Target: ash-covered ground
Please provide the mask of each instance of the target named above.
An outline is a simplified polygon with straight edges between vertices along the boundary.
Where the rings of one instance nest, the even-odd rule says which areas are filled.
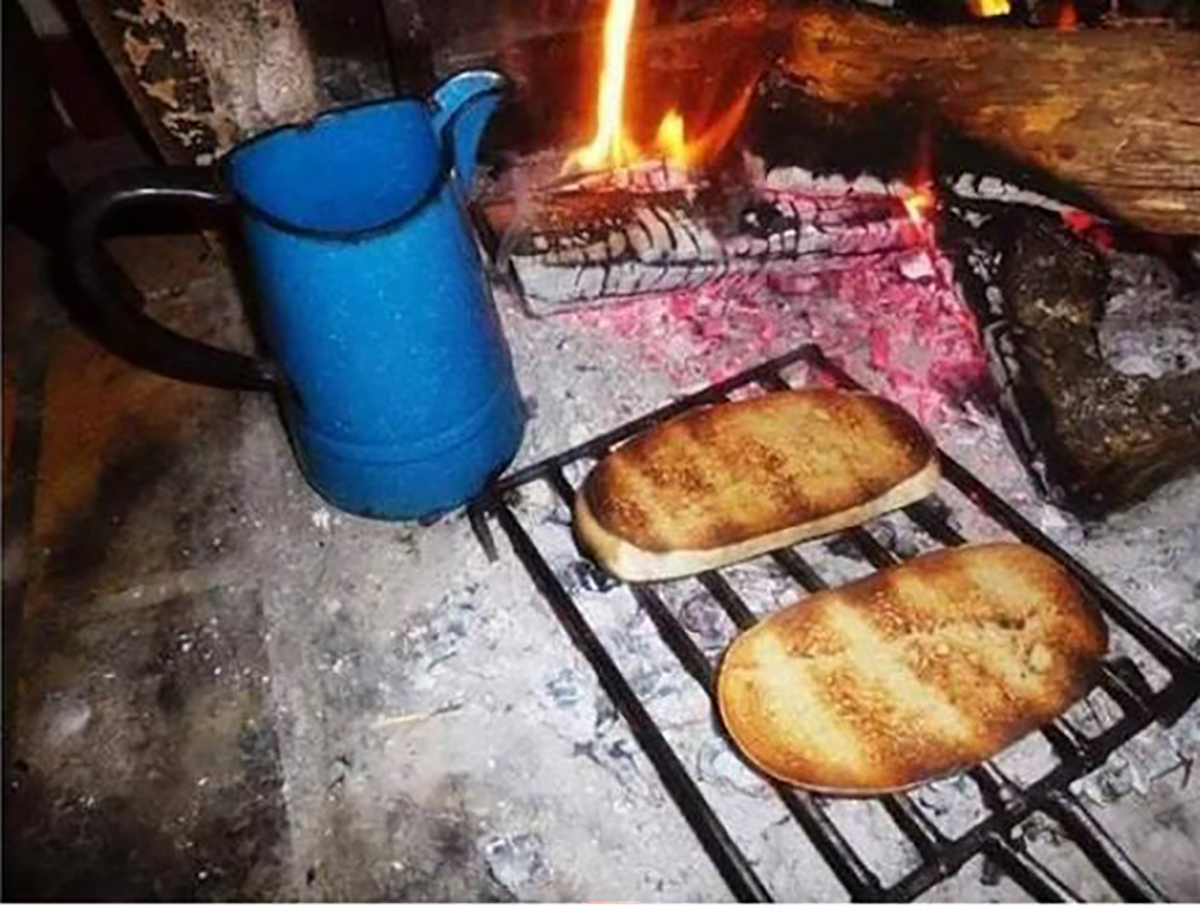
[[[288,469],[280,485],[247,489],[263,529],[256,558],[277,580],[265,590],[276,701],[288,719],[282,739],[296,866],[321,864],[324,895],[431,897],[468,893],[532,899],[724,900],[730,896],[636,743],[497,529],[501,559],[489,565],[460,515],[428,527],[390,527],[329,513]],[[549,488],[533,486],[520,496],[519,515],[764,881],[780,899],[839,900],[846,894],[764,783],[742,763],[717,734],[707,696],[676,662],[626,588],[610,589],[574,548],[566,509]],[[1193,651],[1200,651],[1200,479],[1184,480],[1105,524],[1085,526],[1040,500],[992,416],[971,408],[931,426],[942,444]],[[518,464],[535,462],[674,399],[690,386],[645,356],[641,342],[571,318],[531,320],[503,293],[501,304],[532,418]],[[1194,710],[1172,729],[1153,728],[1078,787],[1090,807],[1173,897],[1198,897],[1193,830],[1200,817],[1189,768],[1200,746],[1200,712]],[[830,807],[836,821],[885,883],[897,880],[917,859],[881,808],[870,801],[841,801]],[[734,631],[695,582],[665,586],[663,598],[715,659]],[[1026,832],[1031,850],[1089,897],[1113,897],[1048,820],[1038,820]],[[969,782],[951,778],[913,794],[949,834],[967,828],[982,808]],[[802,593],[771,568],[757,562],[729,572],[739,591],[761,611],[790,602]],[[978,860],[928,896],[995,901],[1022,895]],[[286,458],[285,441],[276,425],[261,413],[247,425],[245,454],[256,474]],[[871,568],[838,548],[816,541],[803,550],[830,580],[849,580]],[[880,520],[872,529],[902,549],[930,544],[901,518]],[[1033,780],[1049,758],[1033,746],[999,760],[1016,777]],[[996,536],[995,525],[964,508],[957,519],[972,539]],[[1080,722],[1105,722],[1103,697],[1078,709]]]
[[[626,727],[498,531],[500,559],[490,564],[460,513],[427,527],[368,521],[333,512],[304,484],[269,400],[213,394],[222,406],[137,500],[110,522],[104,499],[92,505],[91,539],[105,538],[110,569],[67,595],[44,579],[43,608],[61,605],[41,644],[45,658],[25,701],[18,755],[45,786],[46,815],[68,815],[72,823],[45,839],[50,869],[69,874],[65,854],[120,852],[124,838],[100,848],[114,803],[129,803],[162,849],[141,858],[158,888],[109,887],[118,894],[373,900],[730,900],[726,888]],[[836,901],[846,893],[760,778],[717,735],[706,695],[676,662],[625,588],[610,589],[573,548],[565,509],[548,488],[524,491],[515,509],[757,871],[778,899]],[[1099,524],[1085,526],[1040,500],[991,414],[970,408],[930,424],[945,447],[1193,652],[1200,651],[1200,476],[1176,482],[1145,503]],[[533,320],[503,292],[498,297],[531,416],[518,464],[535,462],[696,389],[647,356],[637,341],[573,318]],[[1200,747],[1200,708],[1169,729],[1151,728],[1078,788],[1092,811],[1174,899],[1200,899],[1195,863],[1200,810],[1191,766]],[[917,859],[877,803],[849,800],[830,805],[831,816],[885,883],[898,879]],[[663,587],[663,598],[711,657],[717,657],[734,630],[694,581]],[[1114,897],[1049,820],[1037,820],[1022,833],[1031,851],[1090,898]],[[982,808],[970,782],[948,778],[911,794],[949,835],[968,827]],[[1021,891],[977,859],[927,899],[1023,900]],[[731,582],[760,612],[792,601],[800,591],[763,562],[727,570]],[[829,580],[848,580],[871,569],[843,548],[817,541],[802,550]],[[999,757],[1004,770],[1027,781],[1044,769],[1048,756],[1034,740]],[[901,518],[885,518],[869,528],[904,551],[930,544]],[[942,489],[968,538],[989,538],[997,530]],[[1104,725],[1108,703],[1098,696],[1073,714],[1081,725]],[[848,360],[859,379],[874,384],[867,337]],[[160,563],[149,533],[164,524],[172,533]],[[152,390],[178,411],[177,386]],[[231,287],[205,288],[231,305]]]

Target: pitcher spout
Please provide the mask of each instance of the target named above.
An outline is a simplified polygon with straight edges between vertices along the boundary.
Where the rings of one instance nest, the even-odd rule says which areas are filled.
[[[460,73],[450,78],[434,91],[431,101],[433,109],[433,122],[444,146],[451,154],[455,177],[464,194],[469,194],[472,188],[479,146],[485,128],[508,90],[509,82],[502,74],[489,70],[473,70]]]

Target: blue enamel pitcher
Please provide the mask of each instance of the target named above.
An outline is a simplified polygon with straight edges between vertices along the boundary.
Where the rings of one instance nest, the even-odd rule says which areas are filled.
[[[499,74],[475,70],[448,79],[428,100],[396,99],[328,112],[311,122],[274,129],[236,147],[211,168],[167,167],[123,172],[94,183],[79,198],[68,231],[68,253],[87,305],[82,318],[104,344],[136,364],[184,381],[276,392],[298,460],[310,484],[336,507],[361,515],[392,519],[428,517],[464,504],[511,461],[520,443],[524,416],[509,354],[464,206],[482,133],[506,88]],[[259,359],[217,349],[174,333],[139,311],[98,242],[101,227],[117,209],[153,205],[196,206],[235,212],[252,274],[258,319],[270,358]]]

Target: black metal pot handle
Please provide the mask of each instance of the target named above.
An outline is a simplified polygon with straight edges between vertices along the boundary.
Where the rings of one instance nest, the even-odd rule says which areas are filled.
[[[272,362],[217,348],[171,331],[142,312],[129,292],[129,282],[102,246],[100,231],[112,213],[123,208],[169,204],[228,211],[234,205],[233,195],[220,185],[213,169],[202,167],[155,167],[123,171],[101,178],[85,189],[77,200],[65,234],[68,263],[83,295],[84,308],[76,313],[104,345],[134,364],[179,380],[218,387],[268,391],[276,386],[277,370]]]

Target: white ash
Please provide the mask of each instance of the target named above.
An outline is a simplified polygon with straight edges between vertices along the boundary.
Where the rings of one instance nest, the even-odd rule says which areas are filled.
[[[289,845],[303,867],[347,834],[345,869],[330,884],[360,900],[377,900],[376,867],[422,859],[432,827],[422,819],[374,842],[368,830],[388,828],[397,803],[409,798],[428,816],[453,816],[492,875],[522,900],[720,901],[731,896],[585,660],[572,644],[494,522],[501,560],[490,565],[460,515],[423,528],[336,517],[323,530],[309,519],[321,505],[293,469],[286,439],[266,401],[246,401],[258,417],[245,433],[245,475],[276,477],[245,489],[246,516],[269,530],[255,535],[255,564],[278,580],[262,590],[269,635],[271,695],[280,713],[280,746],[290,802]],[[614,588],[577,552],[569,530],[569,510],[539,482],[521,489],[521,519],[647,703],[688,770],[777,898],[838,902],[846,893],[762,780],[733,753],[715,728],[709,698],[679,666],[624,586]],[[1080,557],[1165,630],[1196,650],[1200,577],[1200,480],[1187,478],[1101,525],[1085,525],[1040,500],[991,415],[971,411],[932,428],[941,443],[1051,536]],[[523,392],[536,406],[517,465],[536,462],[666,404],[682,393],[678,384],[628,347],[567,321],[525,319],[515,301],[498,293]],[[1200,711],[1194,709],[1170,730],[1154,728],[1120,751],[1125,762],[1107,766],[1079,786],[1100,821],[1131,847],[1146,842],[1142,862],[1174,898],[1198,897],[1194,871],[1195,783],[1182,761],[1197,754]],[[980,816],[970,780],[955,778],[922,786],[911,794],[946,829],[966,829]],[[760,615],[805,594],[767,558],[727,574]],[[887,816],[844,809],[838,817],[892,877],[909,864]],[[659,591],[711,658],[733,632],[691,582],[681,596]],[[929,895],[978,901],[1022,898],[1009,881],[985,874],[978,859]],[[836,555],[820,540],[804,547],[805,556],[831,581],[850,579],[871,569],[860,560]],[[939,490],[971,540],[1005,535],[944,483]],[[1095,694],[1097,719],[1071,714],[1074,722],[1114,720],[1102,695]],[[591,464],[566,470],[576,485]]]
[[[764,187],[771,190],[782,191],[806,190],[822,194],[839,195],[864,195],[868,196],[889,195],[897,197],[906,197],[914,191],[914,187],[906,182],[895,180],[886,183],[877,177],[865,173],[850,181],[837,174],[819,175],[803,167],[782,166],[769,169],[762,180]]]
[[[769,799],[775,797],[772,789],[764,783],[761,775],[752,769],[722,741],[716,738],[711,738],[701,743],[696,759],[695,775],[701,782],[714,785],[728,792],[735,792],[758,799]]]
[[[952,838],[960,836],[989,815],[976,784],[966,775],[961,774],[932,781],[912,791],[910,795],[916,803],[944,834]]]
[[[595,696],[592,686],[580,671],[573,667],[563,667],[543,682],[539,695],[543,706],[554,722],[554,732],[577,745],[586,746],[591,743],[602,726],[611,722],[607,721],[609,714],[602,701]]]
[[[1054,868],[1056,873],[1084,902],[1091,903],[1111,902],[1115,900],[1114,893],[1097,873],[1088,870],[1086,861],[1068,837],[1053,819],[1043,814],[1036,814],[1023,826],[1020,840],[1023,848],[1030,857]]]
[[[1182,295],[1175,275],[1159,260],[1150,256],[1113,255],[1113,290],[1098,329],[1098,337],[1103,357],[1112,367],[1127,374],[1154,377],[1200,369],[1200,294]]]
[[[801,598],[806,594],[792,578],[767,555],[727,568],[720,572],[734,592],[742,599],[757,618],[761,619],[773,611]]]
[[[681,580],[655,584],[655,591],[667,609],[690,634],[693,639],[709,657],[715,659],[736,636],[737,630],[732,621],[718,601],[695,580]]]
[[[497,836],[486,839],[481,845],[489,872],[504,889],[519,899],[536,894],[538,884],[547,872],[541,856],[543,845],[537,834],[529,833],[513,836]]]
[[[998,754],[992,761],[993,765],[1007,778],[1021,787],[1027,787],[1043,777],[1058,764],[1059,760],[1042,734],[1034,733],[1026,736]]]
[[[1200,512],[1200,482],[1193,478],[1166,489],[1128,515],[1120,515],[1103,524],[1085,524],[1041,499],[1011,448],[1001,427],[993,416],[969,406],[955,417],[932,428],[940,443],[1050,536],[1071,550],[1178,639],[1194,644],[1198,622],[1192,609],[1200,584],[1200,533],[1185,514]],[[1146,807],[1136,787],[1120,780],[1126,776],[1145,777],[1153,798],[1171,797],[1163,787],[1194,750],[1200,723],[1195,709],[1169,731],[1149,730],[1124,749],[1122,756],[1137,772],[1118,762],[1101,769],[1079,787],[1081,792],[1100,812],[1101,821],[1130,821],[1129,817]],[[767,557],[722,572],[759,615],[801,598],[805,592]],[[715,652],[728,629],[718,608],[693,587],[680,603],[664,592],[663,598],[691,622],[705,651]],[[869,572],[871,568],[839,543],[824,540],[801,546],[802,553],[818,571],[833,583],[844,582]],[[978,818],[981,807],[977,797],[956,798],[952,781],[922,788],[922,802],[938,804],[938,822],[948,828],[965,828]],[[1012,536],[945,483],[938,494],[951,506],[954,525],[971,541]],[[874,523],[868,528],[903,557],[915,546],[924,550],[932,545],[929,539],[907,525],[907,518],[896,516]],[[1153,662],[1122,633],[1113,633],[1114,654],[1130,654],[1154,680]],[[1051,765],[1053,757],[1033,743],[1033,755],[1018,774],[1036,776]],[[1156,525],[1163,528],[1148,533],[1143,527]],[[738,784],[727,779],[726,786],[736,789]]]
[[[825,809],[852,846],[885,885],[897,882],[920,865],[920,859],[915,849],[888,814],[879,799],[831,798],[825,801]]]
[[[617,189],[648,193],[679,189],[694,190],[703,185],[696,175],[685,168],[662,159],[651,159],[612,170],[573,173],[553,180],[543,188],[557,191],[562,189],[601,191]]]
[[[1115,753],[1103,769],[1077,783],[1075,789],[1098,807],[1112,804],[1136,793],[1140,799],[1152,800],[1153,786],[1160,784],[1187,786],[1191,781],[1192,769],[1200,755],[1200,732],[1193,722],[1186,725],[1182,724],[1168,730],[1154,724]]]
[[[706,654],[712,655],[721,651],[727,646],[734,631],[731,620],[714,598],[705,591],[690,598],[680,607],[677,616],[678,620],[696,639]]]
[[[916,899],[916,903],[993,903],[1006,904],[1031,902],[1030,896],[1012,880],[996,869],[989,859],[979,855],[967,863],[958,874],[938,884]]]
[[[991,175],[983,176],[963,172],[950,186],[951,192],[964,199],[1028,205],[1057,213],[1066,213],[1075,210],[1073,206],[1065,204],[1042,194],[1016,185]]]

